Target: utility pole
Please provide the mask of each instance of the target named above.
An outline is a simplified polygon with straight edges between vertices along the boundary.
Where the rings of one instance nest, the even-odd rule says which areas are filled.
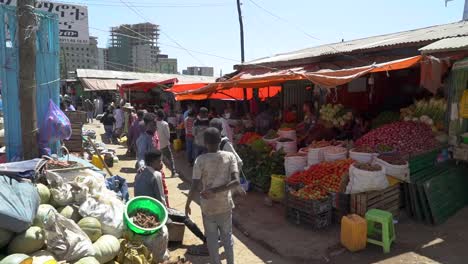
[[[241,4],[240,0],[237,0],[237,6],[239,22],[240,30],[241,58],[241,63],[244,63],[245,61],[244,41],[244,33],[243,20],[242,15]],[[247,89],[245,88],[243,89],[244,105],[244,109],[245,113],[248,113],[247,96]]]
[[[468,0],[465,0],[464,10],[463,15],[463,19],[464,21],[468,20]]]
[[[19,55],[19,105],[21,121],[22,143],[22,158],[27,159],[38,158],[37,130],[36,95],[36,82],[35,78],[36,58],[36,32],[35,34],[36,18],[34,12],[35,0],[22,0],[17,2],[18,31]]]

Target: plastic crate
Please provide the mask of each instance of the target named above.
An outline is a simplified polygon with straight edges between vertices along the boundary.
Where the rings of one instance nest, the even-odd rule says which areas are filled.
[[[411,174],[413,174],[426,168],[434,166],[439,152],[441,150],[437,149],[422,154],[410,157],[409,162],[410,175]]]
[[[294,196],[287,192],[286,195],[286,204],[288,208],[291,208],[296,209],[305,213],[312,215],[316,215],[324,212],[331,211],[332,207],[332,201],[330,196],[324,199],[320,200],[305,200]]]
[[[294,224],[299,225],[303,225],[309,227],[313,229],[323,229],[331,225],[332,219],[332,210],[315,215],[312,215],[302,211],[292,208],[287,208],[286,215],[288,221]]]

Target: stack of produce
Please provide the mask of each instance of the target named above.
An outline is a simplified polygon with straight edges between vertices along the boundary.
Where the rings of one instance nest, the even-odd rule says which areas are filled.
[[[261,139],[261,136],[256,133],[252,132],[246,132],[239,141],[238,144],[242,145],[245,144],[250,144],[254,141],[258,139]]]
[[[352,120],[353,118],[352,112],[349,111],[345,109],[343,105],[339,104],[335,105],[329,104],[325,104],[327,105],[322,106],[320,110],[320,119],[325,122],[328,126],[339,127],[343,127],[348,122]]]
[[[328,194],[327,190],[322,187],[318,185],[315,185],[311,184],[313,185],[308,185],[300,189],[295,191],[291,191],[290,194],[296,197],[300,198],[304,200],[321,200],[327,197],[329,195]]]
[[[386,124],[388,124],[399,121],[400,119],[400,115],[398,112],[394,112],[387,111],[380,113],[377,117],[373,119],[371,125],[372,129],[374,129]]]
[[[281,151],[273,152],[270,147],[266,145],[262,150],[258,145],[255,149],[248,145],[239,145],[237,149],[238,154],[243,161],[243,170],[248,180],[250,180],[252,184],[264,191],[268,191],[270,186],[270,178],[272,174],[285,175],[284,160],[285,153]]]
[[[296,173],[292,175],[286,180],[288,184],[293,185],[297,185],[301,184],[307,186],[311,185],[315,186],[319,186],[330,192],[339,192],[343,178],[348,172],[350,165],[355,162],[349,158],[345,160],[339,160],[331,162],[324,162],[311,166],[308,170]]]
[[[401,109],[401,118],[406,121],[422,122],[430,126],[434,132],[435,131],[442,130],[444,126],[444,122],[445,114],[447,110],[447,103],[445,99],[438,99],[432,98],[429,100],[423,100],[417,101],[412,105],[406,108]]]
[[[408,121],[401,121],[385,125],[371,131],[356,141],[356,146],[367,146],[376,149],[376,147],[380,145],[388,147],[403,154],[417,154],[426,152],[434,149],[437,145],[437,143],[430,127],[423,123]]]
[[[278,133],[274,130],[269,130],[265,136],[263,138],[267,140],[269,140],[278,139],[279,137]]]
[[[82,217],[78,206],[71,204],[64,206],[57,206],[57,198],[52,190],[45,185],[39,183],[36,185],[40,200],[40,204],[33,222],[31,226],[21,233],[14,233],[0,229],[0,249],[4,248],[6,253],[11,254],[2,260],[0,259],[0,263],[58,263],[61,257],[53,254],[59,252],[68,258],[74,258],[71,256],[88,256],[80,259],[72,259],[78,263],[107,263],[113,260],[118,255],[120,248],[119,237],[113,235],[105,234],[104,230],[99,219],[92,217]],[[57,245],[59,236],[62,239],[75,239],[73,245],[63,245],[64,248],[58,248]],[[63,229],[66,225],[66,233],[55,234],[55,228]],[[52,218],[58,220],[51,223],[61,226],[51,228],[51,224],[46,220]],[[90,247],[85,247],[86,239]],[[93,256],[86,253],[93,251]],[[69,242],[68,240],[61,243]],[[81,241],[75,241],[77,239]]]

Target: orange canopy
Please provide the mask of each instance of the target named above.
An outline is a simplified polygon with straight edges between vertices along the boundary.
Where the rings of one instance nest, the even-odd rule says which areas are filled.
[[[190,100],[204,100],[208,99],[229,100],[243,100],[244,98],[243,89],[238,87],[227,89],[220,91],[216,91],[212,93],[202,94],[195,94],[187,93],[185,92],[196,90],[207,86],[207,83],[200,83],[196,84],[194,83],[192,84],[182,84],[180,85],[176,84],[170,89],[166,90],[174,93],[177,101]],[[281,90],[281,86],[271,86],[269,87],[265,87],[258,89],[259,99],[264,100],[267,98],[276,96]],[[251,100],[253,97],[253,89],[247,89],[247,100]]]
[[[350,82],[355,79],[372,72],[377,72],[397,70],[412,67],[421,62],[422,55],[392,61],[347,69],[339,70],[325,70],[313,71],[313,69],[307,66],[287,69],[274,70],[263,68],[248,69],[239,73],[227,81],[212,83],[198,89],[177,93],[178,96],[191,94],[192,95],[209,94],[236,87],[241,88],[264,87],[283,84],[285,81],[296,80],[308,80],[315,84],[325,88],[333,88]]]

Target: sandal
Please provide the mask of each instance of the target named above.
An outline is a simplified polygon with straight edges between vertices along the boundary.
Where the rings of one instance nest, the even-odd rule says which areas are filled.
[[[191,246],[188,248],[187,253],[191,255],[198,256],[209,256],[209,254],[207,246],[204,243],[203,245]]]

